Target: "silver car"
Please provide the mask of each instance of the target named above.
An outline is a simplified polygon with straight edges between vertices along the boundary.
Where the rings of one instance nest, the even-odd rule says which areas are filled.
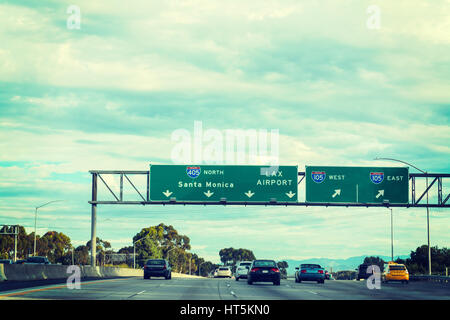
[[[235,277],[236,281],[239,281],[239,279],[243,278],[247,279],[248,272],[250,267],[252,263],[251,261],[243,261],[239,263],[236,268]]]

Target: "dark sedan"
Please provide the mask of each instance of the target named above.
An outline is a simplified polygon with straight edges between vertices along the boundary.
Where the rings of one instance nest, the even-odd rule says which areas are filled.
[[[167,260],[159,259],[150,259],[145,263],[144,268],[144,279],[150,279],[150,277],[164,277],[167,279],[171,279],[171,266],[170,266],[168,261]]]
[[[33,256],[26,259],[25,264],[50,264],[50,263],[47,257],[37,256]]]
[[[254,260],[251,266],[248,275],[247,282],[250,286],[255,282],[271,282],[275,285],[280,285],[281,277],[280,271],[275,261],[273,260]]]

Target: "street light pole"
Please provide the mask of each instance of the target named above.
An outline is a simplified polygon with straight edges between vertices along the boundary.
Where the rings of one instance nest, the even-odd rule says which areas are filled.
[[[391,261],[394,261],[393,244],[393,209],[391,208],[389,208],[391,212]]]
[[[143,237],[133,242],[133,268],[135,269],[135,244],[148,236],[148,234]]]
[[[169,258],[169,252],[177,248],[178,247],[173,247],[173,248],[167,251],[166,254],[166,259]]]
[[[422,170],[411,164],[407,162],[401,160],[390,158],[381,158],[377,157],[373,160],[386,160],[400,162],[404,164],[408,165],[414,168],[422,173],[426,175],[426,191],[427,207],[426,205],[427,213],[427,233],[428,253],[428,265],[429,275],[431,275],[431,253],[430,240],[429,219],[429,206],[428,185],[428,179],[427,172]]]
[[[53,200],[55,201],[51,201],[37,207],[35,207],[35,217],[34,234],[34,247],[33,256],[36,256],[36,242],[37,218],[37,210],[40,208],[52,203],[56,202],[65,201],[63,200]]]

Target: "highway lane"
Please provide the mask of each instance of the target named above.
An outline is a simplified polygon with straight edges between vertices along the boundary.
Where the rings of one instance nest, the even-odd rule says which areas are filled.
[[[353,300],[357,299],[370,300],[396,300],[405,299],[410,300],[421,299],[450,299],[450,285],[426,282],[412,282],[408,284],[394,283],[383,284],[380,290],[368,290],[365,281],[326,281],[324,285],[313,282],[296,283],[291,279],[281,281],[281,286],[274,286],[270,283],[256,283],[249,286],[245,280],[236,281],[232,279],[213,279],[201,278],[197,279],[183,278],[173,278],[169,281],[162,278],[153,278],[147,281],[139,277],[89,281],[82,281],[80,290],[74,289],[70,290],[63,284],[0,292],[0,299],[27,299],[108,300],[242,300]]]

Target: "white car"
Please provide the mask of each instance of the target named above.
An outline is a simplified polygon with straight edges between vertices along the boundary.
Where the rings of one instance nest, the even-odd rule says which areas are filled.
[[[227,277],[231,278],[232,276],[232,272],[230,268],[231,267],[219,267],[217,271],[217,273],[216,277]]]
[[[235,275],[236,282],[237,281],[241,278],[247,278],[248,272],[250,267],[252,263],[251,261],[242,261],[237,265]]]

